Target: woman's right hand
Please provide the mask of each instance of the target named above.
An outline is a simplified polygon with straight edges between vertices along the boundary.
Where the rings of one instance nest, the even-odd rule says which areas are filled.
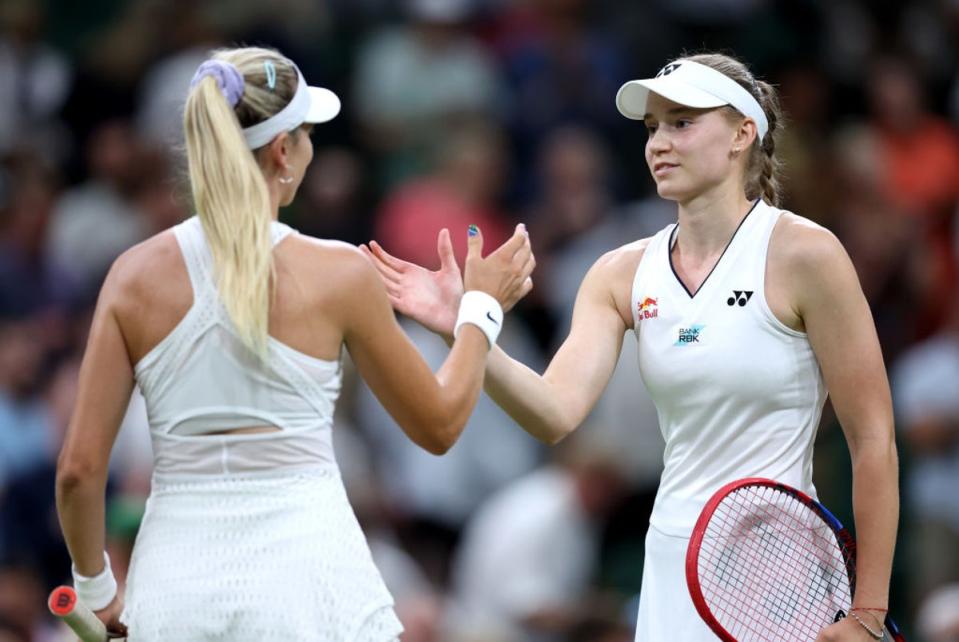
[[[430,330],[447,338],[452,337],[457,317],[459,303],[464,290],[463,279],[456,262],[448,230],[443,229],[438,236],[438,253],[441,264],[439,270],[431,271],[418,265],[398,258],[390,254],[375,241],[360,247],[371,261],[385,283],[390,301],[395,310],[411,318]],[[486,283],[489,277],[487,272],[504,259],[507,253],[512,252],[511,258],[523,259],[528,252],[529,270],[535,265],[524,226],[520,225],[513,237],[486,259],[480,258],[476,261],[467,260],[467,265],[474,267],[470,272],[470,289],[482,289],[491,285],[483,285],[475,280]],[[506,312],[533,287],[528,272],[517,292],[515,288],[507,299],[497,299]],[[480,243],[480,257],[482,246],[482,238],[479,234],[475,239]],[[511,243],[513,248],[505,249]]]
[[[500,304],[505,313],[532,289],[531,273],[536,266],[525,225],[519,223],[512,237],[485,258],[482,257],[483,239],[482,232],[474,226],[469,227],[468,251],[465,266],[464,285],[465,291],[476,290],[482,291],[494,297]]]

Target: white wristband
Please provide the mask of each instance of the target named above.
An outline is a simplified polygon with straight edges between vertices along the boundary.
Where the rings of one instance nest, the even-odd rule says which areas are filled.
[[[484,292],[477,290],[472,290],[464,293],[460,304],[458,316],[454,330],[454,337],[458,336],[460,328],[463,324],[471,324],[477,326],[486,335],[490,348],[495,344],[502,326],[503,316],[502,308],[495,298]]]
[[[117,593],[117,583],[112,571],[108,554],[104,552],[105,569],[95,577],[86,577],[79,574],[75,565],[71,566],[74,584],[78,599],[85,605],[93,611],[101,610],[112,602]]]

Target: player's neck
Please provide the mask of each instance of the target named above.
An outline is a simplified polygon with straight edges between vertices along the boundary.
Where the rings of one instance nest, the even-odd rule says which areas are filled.
[[[743,219],[753,206],[752,202],[748,200],[739,185],[726,187],[720,186],[687,202],[679,204],[678,213],[679,230],[677,232],[676,243],[683,254],[693,257],[707,257],[723,251]]]

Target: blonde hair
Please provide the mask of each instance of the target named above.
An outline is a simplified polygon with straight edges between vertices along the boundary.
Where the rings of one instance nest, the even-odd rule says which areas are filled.
[[[746,197],[750,200],[762,198],[771,205],[778,207],[781,202],[781,178],[782,168],[781,161],[775,156],[775,149],[783,121],[783,115],[777,91],[773,86],[756,78],[744,63],[728,55],[717,53],[708,53],[681,57],[679,60],[690,60],[712,68],[722,73],[742,86],[756,99],[766,116],[769,126],[767,133],[761,140],[757,137],[751,148],[746,167],[745,186]],[[742,116],[734,107],[725,107],[726,112],[740,120]]]
[[[254,151],[249,150],[241,129],[263,121],[283,109],[292,99],[298,84],[298,75],[292,62],[275,51],[261,48],[219,49],[211,57],[233,64],[244,77],[243,94],[236,106],[231,108],[213,77],[205,77],[194,86],[187,97],[184,114],[184,125],[190,183],[194,204],[212,253],[219,294],[243,343],[262,358],[266,355],[270,300],[274,270],[270,229],[271,217],[269,190]],[[275,74],[272,90],[268,84],[266,63],[272,63]]]

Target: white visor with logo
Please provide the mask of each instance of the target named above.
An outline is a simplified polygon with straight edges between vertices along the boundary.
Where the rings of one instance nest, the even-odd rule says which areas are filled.
[[[691,108],[712,108],[729,105],[756,123],[759,141],[763,139],[768,130],[768,120],[757,100],[740,84],[713,68],[688,60],[681,60],[665,65],[654,78],[628,81],[619,90],[616,97],[617,108],[625,117],[636,120],[643,120],[647,113],[648,96],[651,91],[669,100]]]

